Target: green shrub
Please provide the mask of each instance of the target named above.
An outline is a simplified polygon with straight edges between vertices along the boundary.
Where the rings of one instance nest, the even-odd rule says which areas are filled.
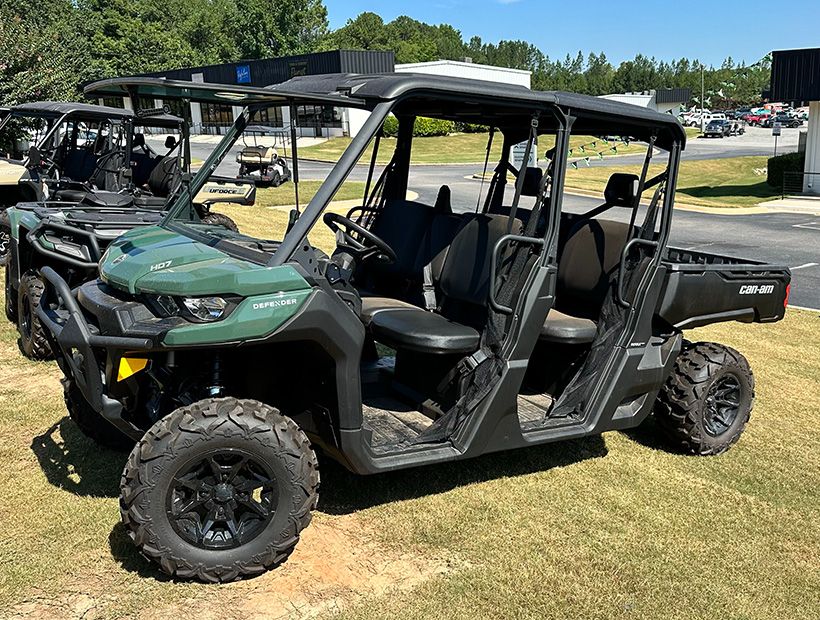
[[[803,172],[805,161],[805,153],[790,153],[774,157],[768,159],[767,174],[767,183],[776,188],[782,189],[784,172]]]
[[[396,137],[398,133],[398,125],[399,127],[398,119],[394,115],[390,114],[385,120],[383,124],[383,133],[385,137]]]
[[[421,117],[417,117],[414,124],[413,137],[445,136],[456,131],[456,124],[450,121]],[[384,120],[383,127],[384,136],[389,137],[396,137],[398,134],[398,120],[394,115],[390,115]]]
[[[417,117],[415,121],[413,135],[419,137],[444,136],[454,132],[455,128],[455,124],[451,121],[442,120],[423,117]]]
[[[462,133],[485,133],[489,132],[489,126],[471,123],[457,122],[455,125],[455,131]]]

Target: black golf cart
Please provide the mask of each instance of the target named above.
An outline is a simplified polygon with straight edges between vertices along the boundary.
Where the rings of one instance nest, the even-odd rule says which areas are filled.
[[[318,450],[360,475],[425,465],[637,426],[653,412],[677,448],[698,455],[721,454],[737,440],[748,421],[754,397],[753,374],[741,353],[720,344],[685,342],[682,330],[719,321],[766,322],[782,319],[791,274],[785,267],[668,247],[678,166],[686,138],[681,125],[668,115],[593,97],[453,78],[393,74],[368,76],[331,75],[296,78],[268,89],[162,81],[111,81],[88,87],[95,93],[141,87],[157,97],[178,88],[203,101],[230,100],[249,105],[190,185],[195,192],[249,123],[253,106],[308,104],[366,109],[370,116],[303,213],[297,210],[274,240],[257,239],[189,221],[190,198],[179,197],[160,226],[131,231],[112,243],[100,264],[100,279],[72,290],[53,270],[41,270],[48,286],[37,315],[48,328],[63,372],[68,412],[84,432],[106,445],[135,443],[122,476],[121,514],[134,543],[167,574],[220,582],[258,574],[285,560],[318,503]],[[414,119],[420,116],[486,125],[503,145],[490,182],[472,205],[453,204],[443,187],[434,205],[407,199]],[[577,216],[562,210],[570,136],[622,135],[648,144],[641,175],[613,174],[599,206]],[[373,153],[363,203],[345,215],[327,206],[372,143]],[[376,167],[383,123],[390,112],[399,119],[398,137],[389,165]],[[528,162],[536,141],[552,160],[546,168],[511,165],[510,150],[523,142],[521,161]],[[325,225],[337,234],[330,257],[311,243],[313,228]],[[662,172],[649,176],[651,160],[661,159]]]

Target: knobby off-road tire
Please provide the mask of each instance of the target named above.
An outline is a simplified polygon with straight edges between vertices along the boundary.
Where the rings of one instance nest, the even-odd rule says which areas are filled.
[[[46,328],[42,325],[35,311],[40,306],[40,300],[44,292],[44,285],[38,274],[33,271],[27,271],[20,279],[17,304],[17,323],[19,335],[18,344],[21,351],[27,358],[34,360],[48,360],[53,358],[53,353],[45,332]]]
[[[82,433],[96,443],[109,449],[124,452],[132,449],[135,442],[125,435],[96,412],[87,401],[73,381],[67,379],[63,382],[65,403],[70,418],[77,426]]]
[[[207,582],[226,582],[257,575],[283,562],[293,550],[318,501],[319,472],[316,456],[308,440],[296,424],[275,409],[258,401],[229,398],[207,399],[178,409],[155,424],[131,452],[121,479],[121,517],[135,545],[146,558],[158,564],[165,573],[183,579],[195,578]]]
[[[10,271],[9,266],[7,263],[4,268],[5,274],[5,315],[8,321],[16,325],[18,321],[17,306],[17,293],[12,287],[10,279]]]
[[[9,217],[5,208],[0,211],[0,266],[7,266],[10,260],[11,244],[11,229]]]
[[[743,355],[728,346],[706,342],[686,344],[676,360],[674,369],[661,390],[655,405],[655,416],[659,425],[672,444],[689,453],[699,455],[715,455],[723,453],[736,443],[749,420],[754,401],[754,377],[748,362]]]
[[[228,216],[220,213],[215,213],[211,212],[204,216],[201,220],[202,224],[218,225],[235,232],[239,232],[239,229],[236,223]]]

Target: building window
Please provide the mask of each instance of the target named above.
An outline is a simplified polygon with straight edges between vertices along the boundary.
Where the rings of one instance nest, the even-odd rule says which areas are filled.
[[[102,103],[104,106],[123,109],[125,107],[124,102],[122,97],[107,97],[102,99]]]
[[[273,127],[284,127],[282,108],[277,106],[261,109],[255,112],[252,122],[261,125]]]
[[[297,124],[299,127],[332,128],[342,128],[341,109],[331,106],[302,105],[297,107]]]
[[[184,119],[186,115],[184,110],[185,104],[180,100],[163,100],[163,105],[167,107],[170,114]]]
[[[308,72],[308,65],[307,61],[303,60],[301,61],[293,61],[289,63],[289,71],[290,77],[305,76]]]
[[[234,120],[232,107],[219,104],[201,103],[202,124],[207,126],[222,127],[232,126]]]

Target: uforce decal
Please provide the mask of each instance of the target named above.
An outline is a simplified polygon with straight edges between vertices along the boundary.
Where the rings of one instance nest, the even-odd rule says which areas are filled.
[[[205,187],[202,191],[206,193],[217,194],[224,195],[237,193],[240,190],[237,188],[223,188]]]
[[[259,310],[269,308],[275,308],[298,304],[297,299],[293,298],[286,298],[284,299],[280,299],[261,302],[253,303],[253,310]]]
[[[744,285],[740,287],[739,294],[744,295],[766,294],[770,294],[774,292],[775,286],[773,285]]]

